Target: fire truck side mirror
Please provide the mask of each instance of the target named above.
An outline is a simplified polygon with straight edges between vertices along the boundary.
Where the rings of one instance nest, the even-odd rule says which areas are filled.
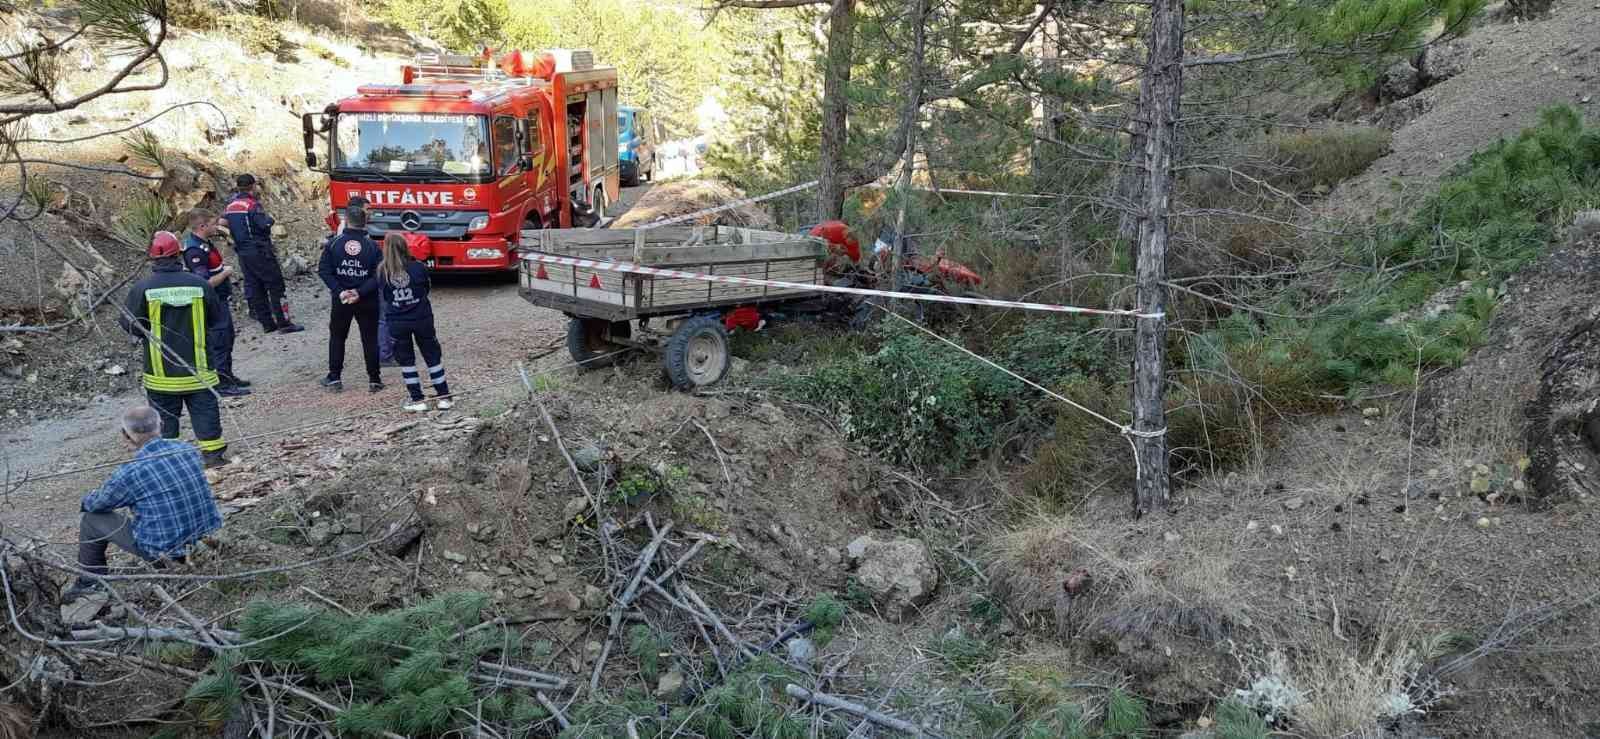
[[[318,163],[315,148],[315,128],[312,113],[306,113],[301,115],[302,121],[302,128],[305,159],[308,168],[316,170]]]
[[[518,165],[523,171],[528,172],[533,171],[533,162],[531,156],[524,154],[518,159]]]

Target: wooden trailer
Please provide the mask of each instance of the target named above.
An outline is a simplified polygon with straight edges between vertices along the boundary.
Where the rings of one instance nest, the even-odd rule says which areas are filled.
[[[817,294],[810,290],[628,273],[542,262],[529,257],[549,255],[581,260],[622,263],[687,272],[807,284],[821,284],[826,244],[815,237],[725,226],[688,226],[647,229],[526,229],[521,235],[520,295],[530,303],[568,314],[567,347],[573,359],[587,368],[612,364],[627,348],[644,349],[661,354],[665,374],[676,388],[691,389],[721,381],[730,366],[727,331],[721,313],[739,307],[808,299]]]

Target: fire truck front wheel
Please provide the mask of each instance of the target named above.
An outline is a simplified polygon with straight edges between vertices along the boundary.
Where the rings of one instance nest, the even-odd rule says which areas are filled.
[[[663,358],[664,371],[674,388],[689,391],[717,383],[726,376],[731,365],[728,333],[720,317],[713,315],[703,315],[686,320],[667,340]]]
[[[612,342],[612,338],[627,339],[631,337],[631,325],[628,321],[611,322],[600,319],[572,317],[569,321],[566,336],[566,346],[572,359],[583,369],[608,367],[617,363],[628,351],[628,346]]]

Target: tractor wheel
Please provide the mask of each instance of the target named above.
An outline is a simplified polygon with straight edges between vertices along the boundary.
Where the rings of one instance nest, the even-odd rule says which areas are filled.
[[[685,321],[666,342],[663,360],[666,375],[673,387],[680,390],[694,390],[717,383],[725,377],[731,365],[731,356],[728,344],[728,334],[721,320],[716,316],[698,316]]]
[[[631,337],[631,325],[628,321],[610,322],[599,319],[573,317],[569,320],[565,342],[570,356],[583,369],[588,369],[612,366],[626,354],[628,346],[610,341],[612,337],[626,339]]]

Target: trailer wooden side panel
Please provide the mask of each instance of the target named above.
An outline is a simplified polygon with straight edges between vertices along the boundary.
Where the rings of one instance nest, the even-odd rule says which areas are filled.
[[[820,240],[797,235],[740,228],[711,226],[611,230],[559,229],[523,231],[523,244],[537,246],[530,251],[569,258],[605,262],[616,262],[711,275],[719,275],[813,285],[824,279],[820,266],[825,250]],[[736,284],[696,279],[659,277],[588,268],[524,261],[521,270],[522,295],[531,302],[578,315],[615,320],[801,297],[812,292],[799,287]]]

